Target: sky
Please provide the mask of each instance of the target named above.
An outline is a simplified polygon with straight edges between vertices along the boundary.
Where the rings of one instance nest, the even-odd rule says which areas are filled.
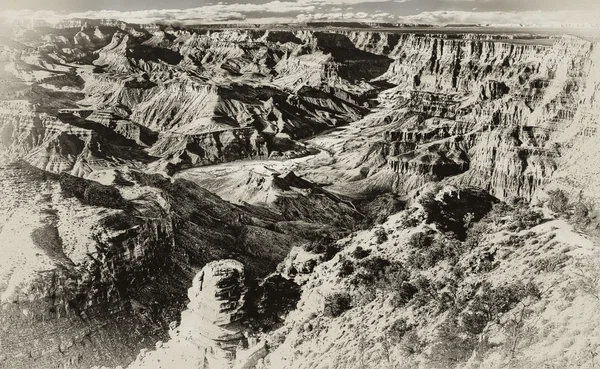
[[[135,23],[145,23],[160,20],[183,22],[210,23],[231,22],[252,23],[327,21],[370,21],[400,23],[408,22],[415,23],[447,24],[456,23],[547,25],[586,24],[600,24],[600,0],[237,0],[220,2],[208,0],[107,0],[0,0],[0,18],[13,20],[22,19],[43,19],[51,21],[67,18],[104,18],[119,19]]]

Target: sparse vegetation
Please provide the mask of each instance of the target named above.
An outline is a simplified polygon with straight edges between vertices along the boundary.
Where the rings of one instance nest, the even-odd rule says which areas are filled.
[[[369,256],[371,252],[368,250],[363,249],[361,246],[357,246],[353,251],[351,255],[356,259],[362,259]]]
[[[531,267],[538,273],[544,272],[545,273],[550,273],[555,272],[564,266],[566,262],[570,259],[568,255],[562,254],[558,254],[553,256],[534,260]]]
[[[547,205],[549,209],[556,213],[561,214],[565,213],[568,209],[569,205],[569,201],[568,197],[564,191],[560,189],[548,191],[549,199],[548,197]]]
[[[383,228],[377,228],[374,233],[376,237],[376,240],[377,244],[381,244],[386,241],[388,240],[388,236],[386,232]]]
[[[354,264],[351,260],[345,259],[341,262],[340,267],[338,274],[339,277],[344,278],[350,275],[354,272]]]
[[[315,254],[320,254],[324,255],[324,260],[330,260],[339,252],[339,248],[337,244],[334,240],[330,239],[319,239],[305,244],[303,248],[305,251],[314,253]]]
[[[352,308],[351,297],[348,293],[344,292],[339,292],[331,294],[325,297],[324,315],[330,317],[338,317],[346,311]]]

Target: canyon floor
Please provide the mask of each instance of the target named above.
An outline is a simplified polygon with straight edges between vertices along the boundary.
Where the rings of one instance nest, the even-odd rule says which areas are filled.
[[[596,30],[470,27],[391,28],[322,26],[300,27],[183,27],[104,20],[69,19],[55,24],[18,25],[0,39],[0,355],[0,368],[192,368],[196,369],[523,368],[595,368],[600,346],[600,301],[599,200],[600,49]]]

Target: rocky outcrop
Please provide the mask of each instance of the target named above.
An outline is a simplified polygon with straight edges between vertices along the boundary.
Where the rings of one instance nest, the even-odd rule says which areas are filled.
[[[179,169],[230,161],[250,159],[265,159],[269,157],[265,138],[253,128],[229,128],[198,134],[163,134],[149,152],[152,156],[165,158]]]
[[[225,369],[230,368],[235,360],[237,349],[248,345],[243,334],[244,329],[241,320],[244,315],[243,309],[247,288],[245,284],[244,268],[242,264],[234,260],[219,260],[206,265],[194,279],[193,284],[188,293],[190,303],[187,310],[183,312],[179,330],[181,336],[198,340],[199,346],[205,350],[205,364],[200,368],[209,369]]]
[[[1,340],[2,364],[12,368],[50,367],[58,364],[71,368],[92,366],[99,361],[116,365],[132,359],[131,346],[140,349],[146,345],[134,342],[141,336],[160,338],[160,332],[142,328],[152,320],[131,312],[131,304],[147,305],[141,294],[132,302],[132,291],[150,280],[153,273],[161,273],[164,266],[160,257],[174,245],[171,218],[157,203],[149,199],[139,201],[135,206],[139,212],[135,217],[129,211],[118,209],[104,209],[82,204],[61,194],[54,175],[28,166],[22,163],[3,169],[2,193],[12,198],[2,203],[3,213],[0,238],[2,242],[2,265],[0,272],[1,337],[10,338]],[[86,189],[89,201],[96,196],[105,197],[101,190],[94,195]],[[88,351],[89,345],[95,346],[95,355]]]
[[[243,323],[245,299],[247,288],[245,284],[245,273],[243,264],[235,260],[224,259],[207,264],[194,278],[192,286],[188,291],[189,302],[188,309],[182,312],[180,325],[170,330],[171,340],[158,346],[156,351],[141,353],[129,369],[153,367],[157,369],[175,367],[181,368],[220,369],[231,369],[242,360],[254,359],[240,353],[249,348],[249,344]]]

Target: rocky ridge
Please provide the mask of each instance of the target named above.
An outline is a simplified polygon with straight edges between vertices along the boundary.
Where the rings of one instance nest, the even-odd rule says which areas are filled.
[[[236,258],[255,279],[270,273],[288,256],[274,283],[265,290],[304,284],[304,301],[342,260],[331,261],[341,245],[334,241],[404,208],[395,193],[408,199],[430,181],[484,189],[500,199],[539,200],[551,185],[567,189],[570,196],[598,198],[594,190],[595,126],[598,120],[598,52],[596,43],[574,37],[498,35],[436,31],[407,33],[343,30],[329,31],[144,27],[117,22],[73,22],[51,29],[38,27],[14,32],[15,41],[1,40],[0,162],[5,163],[3,187],[7,205],[0,226],[6,263],[1,268],[3,338],[0,362],[11,367],[128,365],[140,350],[165,340],[169,323],[177,320],[189,297],[191,303],[178,326],[185,331],[196,315],[210,310],[201,303],[220,304],[203,293],[196,294],[202,283],[193,279],[205,264],[210,276],[214,260]],[[230,343],[217,348],[214,336],[193,331],[173,336],[175,351],[195,347],[194,365],[203,365],[207,347],[226,358],[234,351],[254,363],[267,353],[260,344],[244,354],[232,346],[242,343],[240,321],[236,317]],[[285,329],[261,336],[262,342],[294,341],[290,330],[303,308],[283,322],[289,307],[249,320],[270,330],[283,324]],[[436,224],[436,238],[454,227],[452,243],[463,242],[469,227],[457,226],[468,213],[455,214],[442,206],[439,213],[450,220],[418,218],[426,224]],[[285,353],[285,345],[260,366],[302,367],[303,363]],[[240,264],[224,262],[231,273],[242,275]],[[452,201],[453,186],[439,195],[442,201]],[[385,243],[386,250],[370,250],[388,257],[396,248]],[[309,342],[301,348],[306,355],[316,352]],[[223,322],[214,320],[210,325],[219,333]],[[230,359],[209,365],[232,366]],[[232,308],[237,311],[242,301],[234,299]],[[410,208],[402,217],[423,209]]]

